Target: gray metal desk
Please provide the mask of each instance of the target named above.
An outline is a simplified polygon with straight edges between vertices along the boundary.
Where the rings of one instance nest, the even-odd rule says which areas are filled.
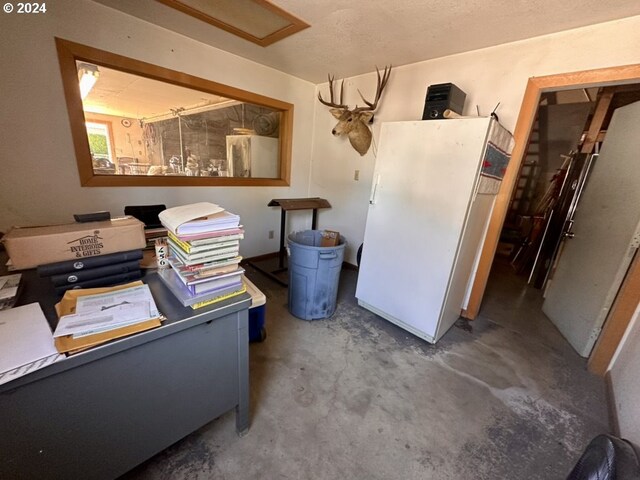
[[[0,478],[73,478],[114,479],[229,410],[236,409],[236,428],[240,435],[249,429],[248,330],[248,311],[250,296],[246,294],[226,301],[220,308],[209,307],[195,311],[181,306],[155,275],[151,274],[144,279],[151,289],[159,309],[170,319],[158,328],[106,344],[71,357],[0,387]],[[39,300],[51,322],[53,298],[42,294],[52,288],[33,275],[20,300],[21,304]]]

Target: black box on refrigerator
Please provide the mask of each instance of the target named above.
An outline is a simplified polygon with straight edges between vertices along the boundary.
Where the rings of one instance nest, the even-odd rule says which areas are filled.
[[[462,115],[466,95],[462,90],[452,83],[430,85],[427,90],[422,120],[444,119],[444,111],[448,109],[458,114]]]

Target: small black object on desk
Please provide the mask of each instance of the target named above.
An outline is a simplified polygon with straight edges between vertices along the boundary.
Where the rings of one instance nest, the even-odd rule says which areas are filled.
[[[145,224],[145,229],[156,228],[162,227],[158,214],[167,209],[164,204],[157,204],[155,205],[137,205],[125,206],[124,210],[124,214],[133,216]]]
[[[278,269],[269,272],[259,267],[252,262],[248,263],[254,268],[283,286],[288,286],[287,282],[280,279],[275,274],[288,270],[284,265],[284,260],[286,249],[285,231],[286,223],[286,212],[290,210],[303,210],[312,209],[312,224],[311,229],[315,231],[317,224],[317,210],[321,208],[331,208],[330,203],[325,199],[317,197],[309,198],[279,199],[272,199],[268,204],[269,207],[281,207],[280,240]]]
[[[73,216],[75,221],[79,223],[84,223],[100,221],[106,221],[111,220],[110,212],[106,211],[95,212],[82,214],[74,214]]]

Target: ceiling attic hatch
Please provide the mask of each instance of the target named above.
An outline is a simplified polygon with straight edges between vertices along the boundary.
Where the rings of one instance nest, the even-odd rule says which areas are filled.
[[[259,45],[265,47],[296,33],[311,26],[305,22],[267,0],[156,0],[159,2]]]

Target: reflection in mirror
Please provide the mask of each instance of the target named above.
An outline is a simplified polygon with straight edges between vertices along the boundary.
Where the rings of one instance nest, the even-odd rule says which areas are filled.
[[[289,184],[293,106],[289,103],[101,50],[56,38],[58,54],[81,183],[85,186],[193,186],[197,185],[244,186],[285,186]]]
[[[279,134],[280,112],[274,109],[182,87],[100,66],[77,61],[77,66],[83,106],[94,174],[105,175],[132,175],[279,178]]]

